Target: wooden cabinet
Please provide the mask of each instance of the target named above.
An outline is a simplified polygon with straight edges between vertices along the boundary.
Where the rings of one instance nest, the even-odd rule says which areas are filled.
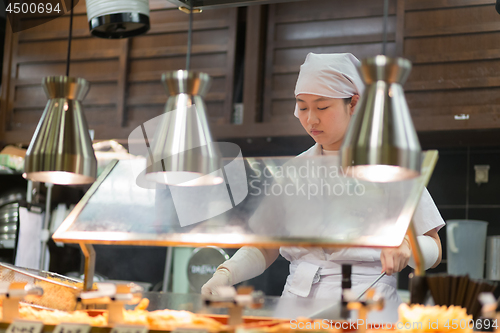
[[[132,130],[146,121],[163,113],[167,96],[161,82],[161,73],[185,68],[187,45],[188,16],[166,1],[150,0],[151,29],[147,34],[128,39],[116,40],[102,39],[91,36],[88,27],[85,1],[80,1],[75,9],[71,58],[70,76],[82,77],[91,82],[91,88],[83,103],[89,127],[95,131],[95,139],[127,139]],[[8,143],[29,143],[47,101],[40,84],[43,77],[53,75],[64,75],[66,58],[69,15],[64,15],[45,24],[17,33],[8,32],[5,51],[0,120],[0,139]],[[193,16],[193,43],[191,63],[191,69],[209,73],[213,79],[212,88],[205,99],[210,119],[214,124],[230,124],[233,95],[237,8],[210,10]]]
[[[293,91],[300,66],[309,52],[351,52],[360,59],[382,53],[383,0],[307,0],[279,4],[208,10],[194,16],[192,69],[208,72],[215,80],[206,100],[214,136],[218,138],[306,135],[293,113],[294,105]],[[413,62],[413,70],[405,86],[406,96],[416,128],[422,132],[500,128],[500,15],[494,10],[495,0],[390,0],[388,24],[387,55],[404,56]],[[125,142],[133,128],[162,113],[167,97],[160,82],[161,72],[185,68],[188,17],[165,0],[151,0],[151,29],[147,34],[124,40],[108,40],[91,37],[88,30],[84,2],[80,1],[75,11],[74,34],[70,75],[84,77],[92,83],[91,89],[83,104],[90,128],[95,129],[95,139],[119,139]],[[64,74],[68,15],[17,34],[7,33],[3,72],[2,97],[0,107],[0,139],[8,143],[28,143],[47,100],[39,85],[43,76]],[[230,124],[233,110],[236,62],[244,64],[243,89],[244,118],[242,125]]]
[[[402,56],[412,61],[413,69],[405,86],[406,96],[417,131],[431,131],[500,128],[500,16],[495,10],[493,0],[434,0],[430,1],[414,0],[390,0],[388,27],[387,56]],[[264,121],[274,123],[293,122],[294,97],[293,92],[299,69],[308,52],[324,53],[337,52],[349,52],[361,59],[381,53],[383,1],[360,1],[315,0],[270,6],[268,25],[265,74]]]
[[[448,1],[430,1],[412,0],[405,3],[404,56],[412,61],[413,69],[405,88],[406,96],[416,128],[420,131],[478,129],[500,128],[500,16],[494,9],[495,1],[474,0]]]

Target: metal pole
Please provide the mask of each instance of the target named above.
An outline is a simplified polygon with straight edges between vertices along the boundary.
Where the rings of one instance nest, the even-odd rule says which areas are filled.
[[[84,279],[84,291],[92,290],[95,270],[95,266],[96,254],[92,244],[88,244],[80,243],[80,246],[85,258]]]
[[[45,183],[47,190],[45,213],[44,219],[41,236],[41,253],[39,267],[41,270],[45,270],[46,256],[47,246],[47,242],[50,236],[49,230],[49,226],[51,214],[51,199],[53,184],[51,183]]]
[[[70,16],[69,32],[68,39],[67,59],[66,62],[66,76],[69,76],[70,60],[71,51],[72,33],[73,22],[73,18],[74,8],[73,10],[74,4],[74,0],[71,0]]]
[[[163,292],[167,292],[168,290],[169,283],[170,279],[170,275],[172,263],[172,255],[173,251],[172,247],[168,247],[167,249],[166,260],[164,275],[162,289]]]
[[[193,8],[191,3],[190,2],[189,8],[190,12],[189,13],[189,18],[188,37],[187,49],[186,60],[186,71],[189,71],[190,69],[191,58],[192,40],[193,20]]]
[[[389,8],[389,2],[388,0],[384,0],[383,25],[383,34],[382,53],[384,55],[386,55],[387,34],[387,32],[388,14]]]

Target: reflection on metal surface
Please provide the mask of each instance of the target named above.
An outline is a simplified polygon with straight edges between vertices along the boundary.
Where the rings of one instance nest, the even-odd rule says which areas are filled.
[[[25,159],[24,177],[30,180],[55,184],[82,184],[91,183],[95,180],[97,172],[97,163],[81,103],[89,89],[89,84],[85,79],[62,76],[57,77],[44,77],[42,84],[49,100],[27,151]]]
[[[352,176],[360,179],[377,182],[398,181],[417,177],[420,173],[421,157],[421,148],[411,118],[402,87],[411,70],[411,64],[408,60],[400,58],[393,59],[380,55],[375,57],[363,60],[359,71],[367,86],[358,103],[341,148],[342,164],[344,168],[350,167],[349,171]]]
[[[210,86],[211,80],[208,74],[190,71],[180,70],[162,74],[162,81],[169,96],[165,109],[165,114],[157,118],[158,125],[155,132],[152,144],[152,160],[146,171],[146,179],[163,184],[178,185],[182,186],[215,185],[223,182],[223,176],[220,172],[220,155],[214,146],[208,123],[205,104],[203,98]],[[143,127],[143,132],[147,131]]]
[[[131,170],[145,166],[145,160],[122,160],[112,167],[107,175],[97,181],[83,200],[68,217],[53,236],[55,241],[75,243],[149,245],[163,246],[190,245],[194,246],[209,245],[225,247],[238,247],[250,245],[272,248],[295,245],[301,246],[374,247],[400,246],[423,190],[425,176],[432,173],[433,165],[426,167],[423,177],[398,182],[372,183],[346,177],[337,156],[320,156],[308,158],[258,158],[244,159],[248,177],[246,182],[237,185],[248,188],[248,196],[233,208],[196,224],[182,226],[178,209],[189,218],[220,210],[226,204],[223,198],[214,194],[218,185],[201,187],[207,191],[202,191],[198,188],[158,185],[155,190],[138,186]],[[178,208],[173,201],[174,193],[184,205]]]

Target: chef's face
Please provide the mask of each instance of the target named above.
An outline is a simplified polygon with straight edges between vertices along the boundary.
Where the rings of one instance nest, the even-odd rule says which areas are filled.
[[[339,150],[354,110],[354,106],[359,96],[357,95],[353,96],[351,103],[347,104],[344,99],[338,98],[330,98],[309,94],[298,94],[296,100],[299,110],[299,119],[303,127],[315,141],[323,146],[323,149],[330,150]]]

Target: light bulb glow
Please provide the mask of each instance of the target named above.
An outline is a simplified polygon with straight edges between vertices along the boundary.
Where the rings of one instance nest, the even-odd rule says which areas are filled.
[[[347,175],[354,178],[367,181],[374,182],[392,182],[405,180],[414,178],[419,176],[419,172],[402,167],[390,165],[363,165],[359,166],[352,166],[348,168]]]

